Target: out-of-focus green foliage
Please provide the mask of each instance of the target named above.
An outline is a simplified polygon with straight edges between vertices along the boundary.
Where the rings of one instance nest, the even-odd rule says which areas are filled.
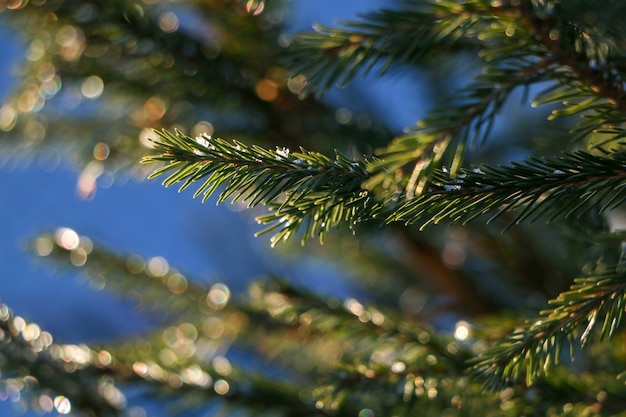
[[[622,234],[618,221],[624,199],[625,41],[624,5],[610,1],[399,1],[335,27],[316,27],[316,33],[291,36],[286,30],[291,3],[252,1],[169,2],[165,1],[84,2],[54,1],[3,2],[0,17],[15,28],[24,43],[25,56],[19,67],[20,83],[0,110],[1,148],[6,158],[37,154],[47,160],[69,158],[80,170],[78,189],[87,199],[98,183],[137,169],[140,158],[154,166],[153,176],[209,199],[238,201],[270,209],[257,219],[268,225],[283,261],[297,264],[314,258],[340,271],[361,295],[343,298],[294,285],[288,277],[268,277],[251,282],[247,293],[232,293],[227,282],[202,282],[175,269],[165,260],[111,252],[66,227],[31,241],[34,255],[61,270],[81,270],[92,285],[133,301],[153,318],[157,330],[108,345],[66,345],[2,305],[0,309],[0,395],[42,410],[97,415],[140,415],[143,396],[153,397],[174,413],[287,416],[626,416],[625,353],[622,317],[626,304]],[[393,138],[374,105],[335,109],[310,98],[369,74],[390,77],[402,72],[420,76],[429,95],[407,99],[429,101],[433,109],[404,134]],[[390,95],[379,99],[399,108],[407,98]],[[315,244],[310,237],[325,238],[323,247]]]
[[[315,143],[317,149],[327,150],[351,136],[349,143],[358,144],[372,120],[366,115],[349,126],[336,122],[334,114],[313,100],[299,97],[305,81],[288,78],[288,71],[278,60],[290,36],[279,30],[287,12],[275,1],[263,7],[232,2],[211,1],[187,4],[165,1],[77,2],[45,1],[41,2],[5,2],[1,5],[3,22],[14,28],[25,49],[25,55],[18,68],[19,83],[12,96],[0,109],[3,160],[32,151],[43,151],[52,164],[57,164],[62,155],[84,169],[78,189],[86,197],[93,193],[98,177],[105,175],[104,181],[110,181],[119,170],[138,171],[137,162],[152,146],[149,140],[155,128],[181,129],[192,134],[219,132],[229,137],[288,146]]]

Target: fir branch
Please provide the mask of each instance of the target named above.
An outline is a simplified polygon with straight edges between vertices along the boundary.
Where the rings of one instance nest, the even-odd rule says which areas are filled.
[[[377,152],[377,159],[371,163],[368,169],[373,175],[365,184],[365,188],[372,189],[379,187],[386,189],[390,188],[386,183],[396,183],[389,179],[408,165],[414,167],[402,187],[410,197],[421,194],[429,178],[447,155],[453,173],[461,166],[465,149],[483,143],[490,133],[495,118],[511,93],[520,86],[527,87],[532,84],[545,80],[547,75],[546,70],[551,64],[551,58],[547,57],[537,62],[528,62],[524,59],[520,60],[511,60],[504,65],[495,65],[487,67],[482,75],[467,87],[457,92],[453,98],[443,106],[435,109],[429,116],[419,122],[417,127],[407,134],[396,138],[391,144]]]
[[[294,287],[283,281],[275,281],[269,286],[254,285],[251,290],[250,308],[254,311],[264,312],[270,315],[275,322],[291,324],[301,329],[299,333],[327,336],[331,330],[335,337],[348,342],[354,348],[343,353],[355,361],[370,361],[382,352],[395,352],[397,360],[412,358],[410,362],[418,366],[428,367],[427,355],[434,355],[440,363],[440,367],[460,372],[466,369],[466,362],[472,354],[449,337],[440,335],[424,326],[404,319],[388,311],[383,311],[373,306],[368,306],[351,297],[341,302],[329,303],[310,291]]]
[[[210,289],[198,281],[190,279],[176,269],[169,266],[165,260],[156,258],[144,259],[138,255],[127,255],[117,254],[94,245],[90,238],[83,236],[78,237],[77,244],[69,247],[63,244],[63,233],[76,233],[70,229],[60,228],[54,233],[41,234],[30,242],[29,249],[48,263],[63,270],[79,268],[93,288],[105,288],[110,292],[133,300],[138,307],[152,313],[151,318],[166,322],[173,319],[192,318],[212,310],[204,301]]]
[[[145,343],[139,342],[134,345],[115,346],[106,348],[105,352],[111,357],[110,364],[104,368],[126,384],[141,384],[146,394],[164,400],[171,408],[181,413],[188,412],[192,409],[218,409],[222,416],[235,412],[239,415],[259,415],[297,417],[304,415],[321,417],[329,415],[323,410],[318,409],[312,401],[304,400],[302,396],[305,387],[293,380],[270,378],[258,372],[244,370],[233,365],[223,356],[209,357],[196,355],[186,358],[179,357],[176,363],[166,363],[160,358],[167,357],[158,352],[172,351],[172,341],[155,338],[150,341],[151,351],[146,355]],[[206,339],[201,338],[198,343],[205,343]]]
[[[122,343],[103,346],[99,353],[83,347],[89,360],[80,366],[95,369],[96,375],[112,376],[124,384],[140,383],[147,395],[156,396],[184,410],[196,406],[209,407],[218,406],[223,412],[261,408],[255,415],[260,415],[264,412],[296,417],[301,415],[324,416],[325,412],[316,408],[314,404],[302,400],[300,394],[305,388],[292,381],[285,382],[239,369],[222,356],[235,341],[241,346],[247,340],[258,349],[257,331],[275,326],[276,321],[250,307],[248,302],[231,302],[229,288],[219,283],[209,287],[185,277],[173,268],[150,268],[150,260],[144,261],[136,255],[126,256],[112,253],[93,245],[90,239],[83,237],[70,248],[63,246],[61,233],[44,234],[33,240],[31,246],[34,251],[55,265],[65,268],[79,268],[91,281],[93,285],[137,302],[139,306],[156,313],[156,317],[168,327]],[[211,325],[222,327],[218,337],[210,332]],[[182,391],[185,399],[184,404],[178,404]],[[19,346],[13,341],[9,348],[15,349]],[[101,358],[106,358],[105,364],[97,361]],[[249,321],[256,324],[252,327],[248,326]],[[227,394],[221,390],[228,386]],[[201,350],[204,355],[194,355]],[[0,354],[4,351],[0,342]]]
[[[270,315],[276,323],[280,323],[277,336],[283,345],[287,337],[281,332],[288,328],[293,328],[292,336],[298,339],[294,356],[305,346],[314,346],[314,341],[334,342],[336,346],[342,346],[342,359],[340,363],[334,362],[327,364],[323,357],[316,358],[315,365],[317,372],[316,385],[313,391],[318,406],[330,413],[349,413],[364,407],[374,410],[376,414],[391,415],[390,407],[397,407],[401,410],[414,404],[432,400],[432,391],[429,397],[425,392],[450,375],[463,375],[467,368],[467,360],[473,355],[468,347],[458,342],[448,335],[442,335],[428,328],[372,306],[365,305],[353,298],[328,302],[310,291],[294,287],[282,281],[275,281],[269,286],[258,284],[251,288],[251,308]],[[412,386],[412,391],[381,401],[384,392],[401,392],[410,383],[420,384],[420,379],[422,386]],[[286,353],[279,348],[273,353],[279,357],[284,357]],[[443,400],[450,393],[443,393],[439,398]],[[472,389],[477,393],[480,389],[475,384]],[[424,381],[428,381],[427,388],[423,386]]]
[[[596,77],[573,70],[564,70],[560,64],[550,70],[550,75],[554,78],[558,79],[558,83],[551,86],[540,93],[533,101],[532,106],[535,107],[548,104],[558,104],[559,106],[552,111],[548,120],[567,117],[578,116],[576,125],[571,131],[571,142],[579,142],[588,138],[593,134],[599,134],[600,139],[593,137],[589,144],[596,147],[611,146],[616,148],[624,145],[620,142],[626,135],[626,129],[622,126],[626,120],[626,96],[623,92],[623,82],[621,78],[611,82],[601,76],[605,85],[601,86],[596,85],[591,77]],[[620,85],[610,90],[608,83]],[[617,78],[611,73],[610,77]],[[623,99],[618,97],[624,95]]]
[[[565,3],[536,5],[529,2],[521,3],[519,7],[522,17],[521,21],[535,32],[535,36],[556,60],[564,71],[554,73],[555,79],[562,81],[564,77],[577,79],[581,85],[587,87],[599,97],[604,97],[613,107],[622,111],[626,110],[626,96],[623,85],[626,68],[623,64],[624,56],[620,49],[625,39],[626,26],[619,16],[626,12],[624,4],[611,3],[611,7],[599,7],[598,1],[580,1],[571,4]],[[593,24],[595,19],[602,21],[602,25]]]
[[[481,54],[488,63],[482,75],[466,88],[456,92],[445,104],[434,111],[408,134],[398,138],[387,147],[376,153],[379,159],[370,165],[369,170],[375,175],[365,184],[366,189],[382,188],[384,192],[403,187],[409,195],[416,195],[422,192],[428,178],[439,165],[444,157],[448,157],[453,171],[460,166],[465,148],[484,141],[489,134],[494,119],[512,91],[546,79],[547,69],[554,62],[545,49],[533,41],[524,25],[519,20],[517,8],[507,4],[494,7],[490,2],[478,1],[460,3],[447,2],[410,3],[410,8],[401,11],[385,10],[366,15],[361,23],[347,23],[340,29],[322,28],[316,35],[300,35],[290,47],[291,60],[288,65],[294,73],[300,72],[309,78],[311,89],[319,87],[318,94],[338,80],[342,83],[348,82],[360,69],[370,70],[382,61],[382,74],[393,63],[417,63],[432,51],[447,50],[459,43],[481,49]],[[403,172],[407,166],[412,166],[410,175]],[[399,176],[403,185],[397,184]]]
[[[546,159],[531,158],[524,162],[495,167],[486,166],[473,170],[462,170],[459,175],[453,177],[443,169],[436,173],[427,191],[414,198],[403,197],[395,210],[388,217],[388,221],[420,222],[423,227],[446,220],[455,223],[466,223],[486,214],[494,213],[488,222],[492,221],[505,212],[517,209],[521,210],[510,225],[528,220],[533,221],[543,217],[550,221],[558,217],[578,216],[592,209],[602,212],[612,209],[626,200],[626,154],[616,152],[602,156],[581,151],[573,153],[567,153],[558,158]]]
[[[519,87],[527,88],[531,85],[550,79],[555,59],[547,53],[545,49],[525,36],[525,28],[503,8],[498,20],[493,22],[481,32],[484,38],[481,53],[486,62],[485,68],[469,85],[457,91],[442,105],[436,108],[405,135],[398,137],[390,144],[376,153],[378,158],[368,167],[373,177],[364,184],[367,189],[381,188],[387,192],[394,188],[384,184],[392,184],[398,189],[403,188],[410,197],[423,192],[429,178],[445,159],[454,174],[461,165],[465,150],[483,144],[490,133],[495,119],[511,94]],[[402,178],[401,187],[393,180],[393,176]],[[502,32],[515,34],[502,40]],[[410,175],[404,172],[407,167],[412,167]],[[501,41],[494,43],[495,38]]]
[[[491,19],[483,13],[490,7],[488,2],[479,0],[469,1],[462,4],[452,1],[424,2],[415,0],[406,2],[406,7],[400,10],[382,9],[375,12],[365,14],[358,22],[344,22],[340,28],[332,28],[319,25],[315,26],[316,34],[299,34],[290,45],[285,62],[293,74],[304,74],[308,83],[303,92],[315,91],[320,95],[335,84],[345,85],[360,71],[366,73],[376,68],[380,75],[384,75],[391,65],[415,65],[431,52],[439,53],[443,50],[449,50],[455,47],[470,48],[476,46],[467,35],[477,33],[476,25]]]
[[[352,226],[368,213],[371,203],[367,192],[361,189],[361,184],[369,176],[364,162],[349,159],[337,152],[334,160],[321,154],[307,151],[291,152],[285,148],[270,151],[257,146],[249,146],[237,141],[229,142],[221,139],[202,136],[194,139],[178,131],[174,134],[164,130],[157,132],[159,137],[155,142],[156,149],[163,152],[159,155],[144,158],[143,163],[168,162],[166,166],[155,170],[149,179],[174,171],[162,182],[167,187],[181,182],[180,192],[196,182],[203,181],[193,196],[203,195],[203,202],[221,189],[218,200],[218,204],[226,200],[246,202],[252,207],[260,204],[270,206],[273,211],[271,215],[260,217],[259,221],[264,224],[273,223],[270,227],[260,233],[277,232],[271,243],[286,239],[305,225],[303,240],[318,235],[322,238],[325,232],[343,222],[347,222]]]
[[[611,4],[610,8],[598,7],[598,3],[593,1],[583,1],[572,3],[559,3],[554,5],[522,3],[518,5],[521,16],[520,22],[530,30],[549,56],[553,57],[554,63],[549,72],[550,77],[557,83],[539,95],[532,106],[550,103],[561,102],[563,106],[554,110],[549,119],[582,114],[573,133],[573,141],[585,139],[593,133],[608,134],[610,138],[604,142],[593,141],[595,146],[602,146],[624,137],[626,133],[622,125],[626,120],[623,113],[626,109],[626,94],[624,90],[626,75],[625,57],[621,47],[625,39],[626,27],[621,19],[614,18],[625,11],[624,5]],[[592,21],[603,21],[602,25],[593,24]]]
[[[594,331],[600,329],[600,339],[610,338],[621,324],[626,302],[626,274],[623,267],[614,265],[588,277],[576,279],[570,290],[561,294],[549,303],[551,308],[544,311],[539,319],[528,321],[506,338],[500,340],[479,355],[474,362],[474,372],[484,378],[486,387],[490,389],[499,389],[518,380],[525,375],[527,384],[531,384],[542,375],[546,375],[551,367],[559,362],[563,346],[569,346],[572,359],[577,337],[583,347],[588,343]]]
[[[469,353],[460,346],[432,332],[371,307],[365,307],[353,299],[333,307],[311,292],[293,287],[277,280],[265,290],[260,284],[252,286],[250,300],[222,306],[217,312],[204,305],[205,294],[200,284],[176,285],[174,293],[170,287],[178,273],[172,268],[156,277],[138,267],[143,262],[136,256],[129,257],[112,254],[93,246],[84,236],[76,248],[67,249],[52,235],[42,235],[34,240],[32,248],[44,248],[48,258],[55,260],[55,264],[79,267],[98,284],[115,293],[134,299],[158,312],[176,316],[177,321],[161,332],[119,345],[107,346],[102,350],[109,359],[104,369],[127,384],[140,382],[150,395],[157,395],[175,405],[181,392],[185,392],[185,403],[179,407],[186,409],[195,403],[209,405],[219,402],[221,410],[235,409],[245,412],[246,406],[283,412],[294,417],[305,411],[314,415],[350,415],[359,410],[352,401],[338,408],[315,405],[301,401],[300,394],[305,388],[290,383],[282,384],[275,380],[270,384],[264,376],[248,374],[229,365],[227,374],[216,370],[211,363],[185,354],[193,344],[196,349],[206,349],[210,344],[217,345],[207,350],[224,352],[235,339],[240,346],[248,341],[258,350],[272,342],[273,338],[279,338],[284,346],[288,338],[299,348],[293,352],[286,352],[284,347],[273,347],[272,356],[293,356],[312,341],[302,340],[302,334],[307,334],[309,339],[327,338],[331,330],[334,340],[355,345],[345,355],[360,360],[373,361],[380,372],[387,366],[380,363],[380,351],[393,352],[395,360],[410,363],[409,368],[433,369],[433,373],[450,368],[462,373]],[[200,329],[208,316],[225,324],[227,329],[219,339],[207,339]],[[206,390],[205,384],[220,381],[228,381],[230,392],[223,397]],[[245,322],[254,322],[255,326],[244,329],[230,329],[235,315]],[[334,379],[346,373],[342,367],[325,372],[326,378]],[[191,330],[192,326],[198,329],[198,337],[185,337]],[[172,391],[171,383],[181,378],[181,386]],[[434,368],[428,356],[437,357],[438,366]],[[282,395],[291,397],[293,401],[275,401]],[[327,398],[315,393],[316,404]],[[168,356],[176,358],[176,367],[167,361]],[[138,293],[133,289],[139,285],[145,290]],[[173,333],[179,335],[176,344],[172,340]],[[144,347],[147,340],[150,346],[149,353]],[[398,378],[390,370],[390,378]],[[321,384],[313,392],[320,392]],[[220,356],[217,362],[226,360]]]
[[[0,371],[0,396],[5,396],[5,387],[14,395],[28,397],[37,393],[42,397],[32,403],[41,406],[43,411],[53,411],[43,408],[45,403],[41,401],[47,397],[50,403],[55,396],[64,396],[68,400],[73,413],[88,416],[114,417],[123,415],[124,397],[116,386],[109,381],[106,372],[102,372],[97,365],[86,359],[96,357],[86,346],[55,344],[51,334],[41,329],[39,325],[17,316],[5,305],[0,303]]]
[[[505,3],[496,14],[498,18],[480,32],[484,50],[482,54],[488,63],[484,73],[466,88],[460,91],[452,102],[434,111],[412,132],[399,138],[377,153],[379,159],[369,167],[372,177],[364,186],[368,189],[379,187],[389,190],[389,184],[396,184],[390,178],[396,176],[408,165],[412,165],[412,173],[401,175],[404,191],[410,196],[419,195],[446,154],[453,174],[461,164],[465,148],[484,141],[489,134],[493,121],[506,99],[515,88],[550,79],[558,80],[559,84],[538,97],[534,105],[550,103],[559,100],[566,100],[564,109],[555,110],[552,117],[568,116],[582,111],[586,113],[575,130],[575,139],[583,139],[593,132],[613,134],[613,142],[626,134],[619,126],[625,120],[621,111],[624,92],[620,57],[615,58],[617,63],[608,62],[598,69],[599,53],[567,51],[563,41],[554,35],[555,26],[546,23],[553,20],[539,17],[540,12],[529,7]],[[558,20],[558,27],[572,27],[577,25],[567,13],[566,18]],[[529,41],[528,30],[539,32],[538,42]],[[520,6],[523,12],[521,19],[513,17]],[[503,42],[501,34],[504,30],[510,39]],[[598,39],[598,48],[607,46]],[[500,43],[490,44],[493,39],[500,39]]]
[[[322,410],[318,410],[313,403],[301,400],[300,392],[304,389],[293,381],[281,381],[238,369],[222,358],[212,363],[196,356],[186,358],[180,357],[175,366],[163,364],[159,357],[165,357],[162,353],[165,349],[172,353],[184,343],[181,336],[176,346],[162,334],[159,339],[150,339],[150,349],[146,350],[146,339],[120,346],[103,347],[98,350],[82,345],[65,345],[52,342],[52,336],[35,325],[13,315],[5,305],[0,304],[0,353],[3,358],[0,392],[4,385],[13,390],[18,386],[23,390],[48,396],[63,395],[69,399],[73,413],[88,416],[115,417],[125,415],[126,396],[119,389],[132,384],[136,390],[139,385],[146,395],[164,400],[165,404],[182,412],[197,407],[218,407],[222,413],[236,410],[249,412],[254,415],[280,415],[298,417],[303,415],[320,416],[328,415]],[[26,398],[29,392],[20,392]],[[24,374],[24,369],[28,369],[29,374]],[[33,400],[33,404],[43,404]]]
[[[440,375],[432,375],[397,364],[389,366],[366,364],[348,364],[343,366],[340,372],[328,376],[326,385],[322,385],[315,390],[320,402],[326,407],[347,408],[354,404],[371,410],[373,415],[395,416],[446,415],[456,416],[465,415],[469,416],[480,415],[489,404],[498,404],[501,400],[495,395],[485,395],[480,386],[464,376],[454,377],[444,372]],[[392,397],[385,394],[390,392],[397,393]]]

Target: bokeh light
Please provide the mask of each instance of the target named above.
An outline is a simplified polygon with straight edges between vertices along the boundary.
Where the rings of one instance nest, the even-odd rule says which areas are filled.
[[[99,77],[95,75],[88,77],[82,82],[81,87],[81,92],[83,96],[89,99],[94,99],[99,97],[103,93],[104,89],[104,84],[103,80]]]
[[[358,414],[358,417],[375,417],[375,412],[374,414],[373,410],[366,408],[362,409],[361,409]]]
[[[56,396],[53,403],[55,408],[59,414],[69,414],[71,411],[71,403],[69,399],[64,396],[60,395],[61,396]]]
[[[165,12],[160,15],[158,21],[159,27],[165,32],[170,33],[174,32],[180,27],[180,22],[176,14],[172,12]]]
[[[108,145],[104,143],[100,142],[94,146],[93,154],[95,159],[100,160],[98,161],[103,161],[107,159],[110,153],[110,149]]]
[[[464,341],[468,339],[471,335],[471,325],[467,322],[462,320],[458,322],[455,324],[454,338],[460,341]]]
[[[214,387],[215,392],[220,395],[227,395],[230,389],[230,386],[228,382],[222,379],[220,379],[215,382]]]
[[[42,411],[47,413],[51,412],[54,408],[54,402],[52,398],[48,395],[43,394],[39,396],[38,401],[38,405],[41,409]]]
[[[272,80],[266,78],[258,81],[255,86],[255,91],[258,97],[265,101],[273,101],[278,97],[279,93],[278,85]]]
[[[263,0],[248,0],[246,4],[246,10],[248,13],[252,13],[254,15],[258,15],[262,13],[265,7],[265,1]]]
[[[169,269],[169,265],[166,259],[159,256],[150,258],[147,262],[147,273],[154,277],[163,277],[168,273]]]
[[[230,289],[226,285],[218,283],[213,285],[207,295],[207,304],[211,307],[215,309],[220,309],[224,307],[228,302],[230,298]]]
[[[62,247],[67,250],[72,250],[76,249],[79,245],[80,241],[78,234],[73,230],[69,228],[63,227],[56,230],[55,237],[58,245]]]

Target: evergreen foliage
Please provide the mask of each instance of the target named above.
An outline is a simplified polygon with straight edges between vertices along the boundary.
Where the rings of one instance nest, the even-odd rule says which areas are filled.
[[[0,398],[20,399],[35,409],[60,412],[68,400],[77,416],[136,416],[144,397],[155,398],[176,415],[366,416],[601,416],[626,415],[626,353],[622,319],[626,303],[626,275],[621,217],[626,197],[625,96],[626,5],[616,1],[470,0],[404,0],[333,27],[315,26],[315,32],[291,37],[284,32],[286,4],[275,1],[211,1],[201,2],[137,1],[83,2],[53,0],[0,3],[0,16],[25,38],[26,56],[20,68],[21,82],[0,110],[3,153],[11,157],[70,150],[66,154],[93,183],[104,173],[139,172],[139,158],[165,186],[194,189],[194,198],[267,207],[257,218],[280,254],[295,263],[314,255],[342,268],[362,295],[340,299],[294,283],[287,277],[268,276],[250,283],[247,293],[231,294],[227,276],[220,282],[205,282],[174,269],[151,269],[141,256],[110,251],[82,235],[72,248],[64,244],[60,231],[35,237],[29,249],[38,257],[64,271],[80,270],[93,285],[134,301],[159,325],[157,329],[118,343],[81,345],[65,344],[0,304]],[[341,120],[330,104],[317,100],[334,87],[403,73],[417,74],[428,82],[431,95],[410,99],[430,101],[433,108],[414,126],[395,138],[375,112]],[[399,107],[399,97],[384,98]]]

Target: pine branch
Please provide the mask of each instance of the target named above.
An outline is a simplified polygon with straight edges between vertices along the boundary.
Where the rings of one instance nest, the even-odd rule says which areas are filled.
[[[490,389],[500,389],[507,385],[514,383],[524,376],[529,386],[539,377],[547,374],[550,368],[561,360],[563,347],[569,345],[571,358],[573,358],[577,338],[583,347],[589,342],[594,332],[599,329],[601,339],[610,338],[621,324],[626,302],[626,274],[622,266],[614,266],[590,276],[576,279],[570,290],[561,294],[549,303],[551,308],[544,311],[538,320],[528,321],[509,336],[497,342],[479,355],[474,363],[474,372],[484,378],[486,387]]]
[[[591,144],[597,146],[617,145],[617,141],[625,136],[626,132],[622,125],[625,121],[626,99],[624,84],[626,77],[625,55],[622,50],[626,26],[620,19],[616,19],[624,9],[624,5],[611,3],[611,7],[598,7],[598,2],[588,1],[582,1],[573,3],[561,3],[554,5],[522,3],[519,7],[521,17],[520,22],[530,30],[547,55],[553,58],[554,63],[549,70],[549,77],[557,83],[538,95],[532,106],[537,106],[552,103],[563,103],[560,107],[555,109],[549,119],[578,115],[577,125],[572,131],[572,141],[581,141],[593,134]],[[604,24],[597,25],[583,16],[593,16]]]
[[[361,363],[362,364],[344,364],[339,372],[328,377],[328,383],[316,389],[321,402],[326,407],[347,408],[351,405],[366,407],[373,415],[400,416],[432,415],[469,416],[485,414],[486,410],[497,407],[501,402],[497,395],[484,393],[479,384],[464,377],[456,378],[445,372],[431,374],[429,369],[404,368],[401,363],[396,363],[391,366]],[[391,392],[396,394],[393,396],[387,396]],[[428,368],[437,368],[436,364]]]
[[[367,192],[361,190],[361,184],[369,175],[363,162],[349,159],[337,152],[334,160],[320,154],[303,150],[291,153],[286,147],[270,151],[257,146],[249,146],[237,141],[231,143],[222,139],[203,136],[194,139],[180,132],[173,134],[165,130],[157,132],[159,137],[155,142],[157,150],[162,151],[161,155],[144,158],[143,163],[168,162],[165,166],[154,171],[150,179],[174,171],[162,182],[166,186],[181,183],[180,192],[194,183],[202,181],[193,197],[203,196],[203,203],[219,190],[218,204],[227,200],[247,202],[249,208],[260,204],[272,207],[273,213],[258,220],[264,224],[272,224],[264,233],[278,230],[271,243],[287,238],[304,226],[303,240],[318,235],[323,238],[325,232],[343,222],[352,226],[364,217],[372,203]]]
[[[578,116],[576,125],[571,132],[571,142],[580,142],[591,137],[590,144],[595,147],[620,147],[624,145],[620,142],[626,135],[626,129],[622,126],[626,119],[623,110],[618,107],[615,100],[604,97],[594,88],[582,83],[580,79],[570,78],[545,90],[537,96],[533,102],[533,106],[558,103],[559,107],[554,109],[548,119],[553,120],[566,117]]]
[[[421,195],[414,198],[404,197],[393,212],[388,217],[388,221],[403,221],[407,223],[421,223],[423,227],[446,220],[455,223],[466,223],[486,214],[494,213],[488,221],[492,221],[505,212],[518,209],[519,212],[510,225],[524,221],[534,221],[543,217],[550,221],[558,217],[579,216],[593,209],[603,212],[616,207],[626,200],[626,189],[624,185],[626,178],[626,154],[615,152],[602,156],[580,151],[566,154],[558,158],[542,159],[532,158],[522,163],[514,163],[509,166],[490,167],[486,166],[473,170],[464,170],[458,175],[453,177],[445,171],[438,171],[428,189]]]

